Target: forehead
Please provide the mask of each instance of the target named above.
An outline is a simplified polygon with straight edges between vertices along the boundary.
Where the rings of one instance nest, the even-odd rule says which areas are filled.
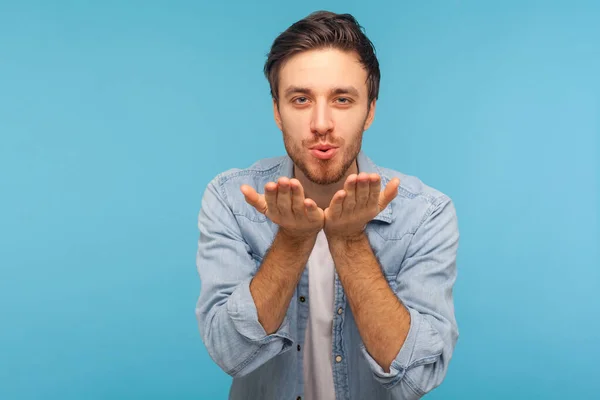
[[[320,49],[297,53],[283,64],[279,74],[279,89],[281,94],[289,86],[297,86],[310,88],[316,91],[326,91],[334,87],[355,86],[359,91],[360,95],[366,95],[367,89],[367,73],[360,62],[357,54],[353,52],[346,52],[336,49]]]

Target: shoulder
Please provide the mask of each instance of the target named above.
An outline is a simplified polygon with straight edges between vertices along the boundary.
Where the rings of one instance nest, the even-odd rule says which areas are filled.
[[[264,193],[264,186],[270,181],[274,181],[280,176],[287,173],[289,159],[283,155],[278,157],[263,158],[244,168],[231,168],[220,173],[209,182],[208,187],[217,192],[219,197],[227,204],[234,214],[241,215],[253,220],[264,220],[265,216],[259,213],[252,207],[247,204],[240,189],[242,185],[248,185],[254,188],[258,193]]]
[[[264,177],[271,177],[277,175],[287,157],[282,156],[280,157],[265,158],[257,161],[245,168],[232,168],[224,171],[214,177],[211,183],[219,187],[227,188],[238,183],[243,184],[250,184],[248,180],[252,181],[257,179],[259,180]]]
[[[389,204],[392,219],[394,224],[400,224],[407,228],[409,233],[415,233],[426,220],[443,210],[455,214],[454,205],[451,198],[445,193],[425,183],[418,177],[406,174],[394,169],[378,166],[382,180],[384,186],[392,179],[397,178],[401,181],[396,198]]]
[[[400,181],[400,185],[398,189],[398,197],[402,199],[420,201],[426,204],[438,204],[447,201],[451,201],[450,197],[441,191],[427,184],[416,176],[406,174],[390,168],[378,167],[381,172],[382,180],[386,183],[394,178],[398,178]]]

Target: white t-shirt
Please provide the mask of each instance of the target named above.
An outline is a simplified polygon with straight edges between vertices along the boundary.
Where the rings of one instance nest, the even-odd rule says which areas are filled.
[[[304,400],[335,400],[335,393],[333,381],[332,352],[332,331],[334,311],[334,301],[335,267],[328,246],[328,242],[322,229],[318,235],[315,245],[310,255],[307,263],[309,286],[308,295],[309,313],[305,335],[303,372],[304,376]]]

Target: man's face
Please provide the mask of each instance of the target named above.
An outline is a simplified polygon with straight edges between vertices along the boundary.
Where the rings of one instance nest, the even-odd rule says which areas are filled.
[[[367,72],[360,63],[357,54],[334,49],[304,51],[294,56],[284,63],[280,71],[279,82],[279,103],[274,105],[275,119],[283,134],[285,148],[293,162],[310,181],[324,185],[332,184],[341,180],[352,165],[361,147],[363,133],[370,125],[374,117],[375,105],[374,100],[369,110],[368,103]]]

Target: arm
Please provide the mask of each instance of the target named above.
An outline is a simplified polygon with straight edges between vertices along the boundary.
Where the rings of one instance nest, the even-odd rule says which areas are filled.
[[[246,375],[277,355],[292,348],[294,340],[291,336],[288,321],[283,322],[276,333],[267,334],[258,319],[257,310],[250,292],[250,282],[256,270],[256,260],[252,257],[251,250],[242,237],[238,224],[229,207],[221,196],[216,183],[211,181],[206,190],[202,202],[198,223],[200,231],[196,261],[201,283],[200,295],[196,307],[196,314],[201,336],[209,354],[216,364],[228,374],[234,377]]]
[[[197,267],[201,282],[201,290],[196,309],[200,333],[211,358],[228,374],[235,377],[246,375],[276,356],[290,349],[294,340],[291,336],[289,322],[285,314],[302,269],[312,246],[309,239],[316,236],[309,228],[320,230],[323,222],[299,224],[292,220],[289,224],[304,227],[302,234],[292,235],[280,227],[279,232],[257,273],[256,261],[252,256],[250,248],[243,238],[239,226],[230,208],[214,180],[208,186],[204,194],[198,222],[200,233],[197,255]],[[242,189],[248,201],[269,216],[266,203],[277,199],[276,204],[269,204],[274,208],[286,202],[285,193],[277,198],[278,190],[277,185],[266,198],[248,187]],[[302,199],[295,202],[307,207],[311,214],[318,211],[312,201],[303,201],[303,192],[296,193]],[[287,206],[291,207],[292,201],[289,197]]]
[[[278,233],[262,265],[249,287],[258,310],[259,321],[267,332],[274,332],[281,324],[305,265],[314,246],[318,232],[322,229],[324,216],[313,200],[305,198],[303,188],[298,180],[281,177],[277,183],[270,182],[265,185],[265,195],[260,195],[251,187],[244,185],[240,188],[247,202],[278,225]]]
[[[369,174],[349,175],[343,190],[335,194],[329,207],[325,212],[325,230],[340,278],[348,297],[363,343],[361,349],[373,372],[374,378],[400,398],[418,398],[440,385],[445,376],[458,336],[458,331],[454,314],[452,291],[456,276],[456,258],[459,236],[455,209],[449,198],[443,195],[430,205],[421,222],[413,234],[395,281],[391,288],[376,269],[377,264],[364,236],[365,224],[386,207],[397,194],[399,179],[392,179],[381,193],[379,178],[376,174]],[[392,291],[397,301],[390,296]]]
[[[396,292],[390,288],[364,235],[350,246],[345,242],[334,242],[332,254],[337,254],[336,266],[345,289],[364,345],[362,350],[370,365],[376,379],[403,398],[407,398],[409,393],[420,397],[440,385],[444,378],[458,337],[458,330],[454,314],[452,290],[456,277],[456,256],[459,236],[455,209],[448,198],[430,206],[429,215],[414,234],[396,280]]]

